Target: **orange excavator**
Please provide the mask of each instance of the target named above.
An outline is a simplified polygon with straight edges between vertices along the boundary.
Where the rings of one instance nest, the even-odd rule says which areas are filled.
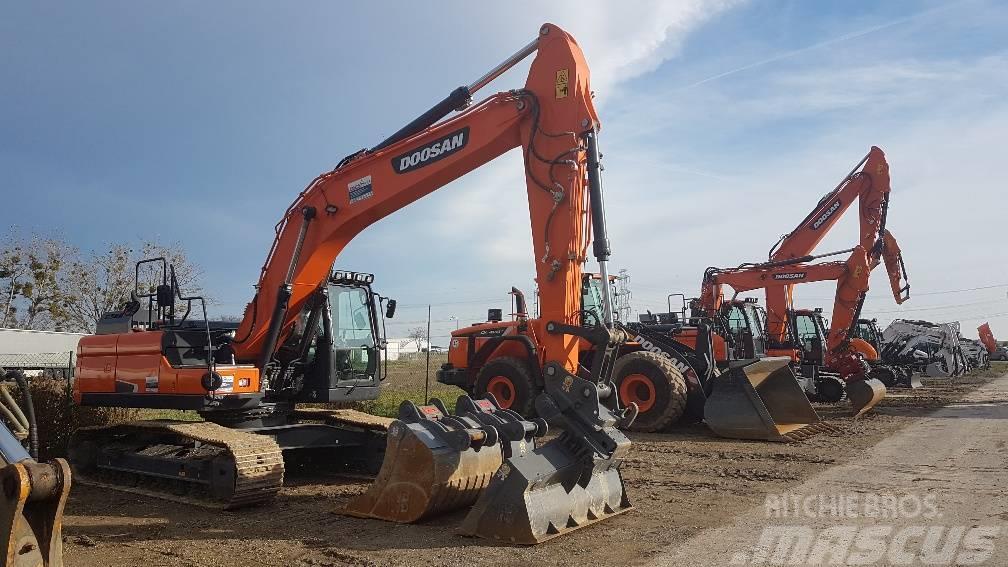
[[[840,400],[845,390],[856,414],[860,414],[874,406],[886,393],[884,382],[871,377],[872,370],[867,361],[879,359],[876,351],[864,340],[853,336],[868,288],[870,271],[881,262],[885,262],[896,302],[901,305],[908,297],[908,286],[904,286],[905,271],[898,245],[889,233],[885,232],[882,241],[868,253],[860,244],[849,250],[818,256],[809,256],[788,260],[744,265],[729,269],[709,268],[705,273],[700,302],[705,311],[715,313],[720,310],[724,295],[722,286],[727,285],[734,289],[736,294],[757,289],[774,290],[799,283],[838,281],[830,328],[824,344],[815,349],[807,349],[796,339],[792,321],[795,310],[789,305],[784,314],[791,323],[786,331],[788,340],[771,343],[767,349],[768,355],[787,355],[803,367],[808,366],[810,355],[815,361],[814,366],[837,371],[839,378],[833,381],[827,373],[820,377],[817,373],[806,389],[824,401],[836,402]],[[843,262],[807,263],[814,260],[850,251],[849,257]]]
[[[380,455],[373,442],[387,431],[384,459],[374,486],[345,509],[348,514],[407,523],[475,502],[463,526],[462,533],[522,544],[537,543],[630,509],[618,468],[631,443],[617,428],[633,421],[637,408],[620,408],[610,378],[613,355],[625,337],[608,319],[584,326],[580,318],[581,273],[590,239],[603,276],[611,253],[606,233],[597,137],[600,123],[592,102],[588,67],[574,38],[555,25],[544,24],[532,42],[468,86],[461,87],[380,144],[345,157],[333,170],[314,178],[283,215],[251,300],[237,328],[208,321],[189,319],[191,307],[202,299],[182,296],[171,269],[162,259],[153,263],[163,277],[150,293],[138,293],[122,312],[111,314],[96,334],[80,340],[74,396],[79,404],[197,410],[205,422],[149,421],[82,431],[75,444],[73,463],[92,482],[175,499],[235,507],[271,499],[283,482],[283,452],[310,449]],[[371,290],[373,275],[331,269],[343,249],[361,230],[514,148],[522,148],[542,317],[530,324],[543,353],[535,368],[545,387],[534,403],[540,417],[562,425],[563,433],[544,444],[535,441],[546,432],[546,421],[528,421],[502,408],[492,399],[459,398],[453,412],[437,399],[422,407],[405,401],[392,423],[362,413],[297,409],[298,402],[338,402],[377,397],[379,389],[380,305],[395,308]],[[525,86],[473,102],[472,95],[511,67],[534,54]],[[589,364],[581,364],[586,345],[593,350]],[[184,314],[176,316],[177,303],[187,306]]]
[[[886,222],[891,191],[889,165],[882,150],[873,145],[868,153],[834,189],[823,196],[812,211],[790,232],[779,239],[771,249],[767,265],[783,262],[807,262],[817,258],[810,256],[816,247],[856,200],[858,204],[859,232],[858,243],[864,251],[876,258],[881,255],[886,263],[894,296],[901,304],[901,297],[909,292],[909,287],[902,284],[906,276],[898,246],[886,227]],[[767,334],[771,343],[786,344],[788,337],[788,309],[792,302],[793,286],[801,280],[766,288]],[[778,351],[771,349],[771,354],[792,355],[791,349],[785,348]],[[838,332],[849,332],[845,328],[837,328]]]

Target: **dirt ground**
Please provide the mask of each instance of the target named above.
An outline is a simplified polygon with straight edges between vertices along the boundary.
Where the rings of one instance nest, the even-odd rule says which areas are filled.
[[[288,473],[287,484],[274,504],[249,510],[219,512],[75,484],[65,518],[65,558],[67,566],[90,567],[127,565],[204,567],[275,566],[497,565],[646,564],[656,561],[662,553],[763,503],[767,494],[782,493],[812,477],[862,456],[868,447],[1003,375],[1008,367],[1002,364],[989,371],[955,379],[925,379],[925,388],[913,391],[893,390],[875,411],[856,419],[845,417],[842,407],[817,406],[819,413],[837,427],[837,431],[792,444],[737,441],[716,438],[701,424],[668,434],[633,435],[632,451],[622,469],[634,510],[536,547],[500,547],[453,534],[465,513],[459,512],[417,525],[400,525],[341,516],[336,511],[367,486],[366,480],[299,472]]]

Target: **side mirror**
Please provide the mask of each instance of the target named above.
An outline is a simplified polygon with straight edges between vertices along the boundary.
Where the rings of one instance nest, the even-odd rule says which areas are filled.
[[[386,306],[385,317],[388,318],[393,318],[396,310],[397,302],[393,299],[389,299]]]

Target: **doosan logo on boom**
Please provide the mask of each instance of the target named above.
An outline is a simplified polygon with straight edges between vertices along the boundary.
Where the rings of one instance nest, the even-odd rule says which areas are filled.
[[[839,200],[838,200],[815,221],[812,226],[812,230],[817,230],[825,222],[840,208],[841,204]]]
[[[448,156],[464,148],[468,141],[469,127],[465,127],[427,144],[409,151],[394,158],[392,164],[394,171],[399,174],[406,173],[418,169]]]

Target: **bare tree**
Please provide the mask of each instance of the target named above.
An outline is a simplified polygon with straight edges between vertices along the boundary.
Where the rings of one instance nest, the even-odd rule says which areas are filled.
[[[0,317],[0,327],[46,330],[61,329],[66,322],[66,297],[59,284],[59,275],[75,254],[75,250],[60,239],[33,234],[26,239],[11,233],[0,248],[0,296],[3,302]]]
[[[409,338],[417,344],[417,352],[421,352],[424,349],[429,347],[429,343],[426,328],[422,326],[418,326],[409,330],[407,337]]]
[[[135,265],[138,260],[155,257],[164,257],[170,265],[174,265],[181,290],[186,295],[198,295],[202,291],[197,282],[200,271],[188,258],[183,248],[178,243],[163,245],[149,241],[141,244],[138,252],[122,243],[111,244],[108,248],[78,259],[65,271],[62,284],[68,298],[66,307],[68,327],[83,332],[93,332],[97,322],[106,312],[120,308],[130,297],[135,285],[139,294],[150,293],[162,280],[160,266],[144,265],[136,282]]]

